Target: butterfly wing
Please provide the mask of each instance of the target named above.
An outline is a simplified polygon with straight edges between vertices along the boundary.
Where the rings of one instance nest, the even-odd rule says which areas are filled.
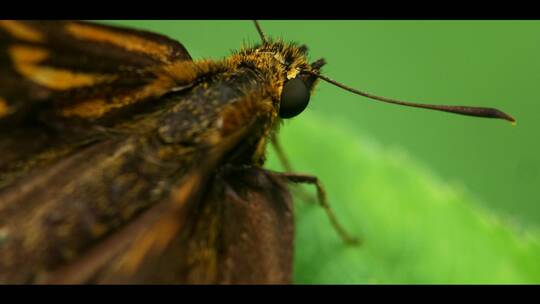
[[[196,67],[187,51],[180,43],[161,35],[148,32],[86,22],[68,21],[24,21],[0,20],[0,150],[2,154],[0,161],[0,188],[38,162],[44,162],[67,154],[72,150],[95,140],[103,135],[98,126],[110,127],[121,118],[128,119],[141,112],[142,106],[158,104],[163,93],[191,86],[197,76]],[[60,146],[65,147],[52,153],[47,151]]]
[[[50,274],[43,283],[133,283],[244,284],[290,284],[292,277],[293,241],[294,230],[291,197],[283,181],[262,170],[249,170],[226,178],[213,176],[211,181],[205,184],[205,194],[199,193],[192,177],[177,188],[177,195],[143,215],[139,220],[102,243],[76,262]],[[183,207],[175,210],[174,205]],[[202,194],[196,200],[196,194]]]
[[[161,35],[148,32],[86,22],[64,21],[22,21],[2,20],[0,24],[0,120],[6,118],[40,113],[46,110],[57,116],[90,120],[94,120],[163,95],[172,89],[189,85],[193,80],[195,66],[188,52],[180,43]]]
[[[169,282],[192,283],[261,284],[291,283],[293,250],[293,227],[291,198],[284,183],[263,171],[256,169],[216,177],[208,184],[207,191],[200,201],[186,208],[183,228],[159,254],[150,255],[139,263],[138,268],[120,267],[107,267],[107,271],[97,281],[109,283],[122,283],[135,281],[142,283],[160,283]],[[121,256],[119,260],[130,261],[129,257]],[[140,246],[143,242],[133,245],[133,250]],[[158,230],[149,232],[156,235]],[[114,261],[112,265],[121,266]]]
[[[231,149],[226,147],[233,142],[237,146],[243,137],[228,139],[202,157],[205,161],[185,175],[168,198],[145,212],[136,219],[87,251],[77,259],[42,276],[39,282],[44,283],[253,283],[290,283],[292,274],[293,240],[294,230],[291,197],[284,181],[262,169],[228,170],[217,169],[221,156]]]
[[[232,173],[214,183],[213,197],[204,203],[208,206],[219,206],[218,212],[221,216],[221,229],[216,248],[218,255],[216,281],[222,283],[290,283],[292,279],[293,246],[294,230],[292,202],[289,192],[284,181],[263,170],[257,169],[247,169],[249,170]],[[224,188],[224,197],[218,190]],[[207,231],[210,236],[212,231]]]

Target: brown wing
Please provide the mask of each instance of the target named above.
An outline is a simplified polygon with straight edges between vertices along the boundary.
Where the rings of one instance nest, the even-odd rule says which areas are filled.
[[[0,119],[14,116],[14,114],[25,115],[51,108],[58,116],[88,119],[96,119],[115,111],[162,95],[172,89],[192,84],[195,67],[186,49],[179,43],[164,36],[147,32],[85,22],[63,21],[19,21],[1,20],[0,25]]]
[[[204,184],[193,175],[177,188],[176,194],[168,201],[144,214],[139,220],[102,243],[91,252],[77,261],[45,277],[44,283],[150,283],[229,284],[233,283],[250,284],[290,284],[292,277],[293,243],[294,230],[291,197],[284,182],[261,169],[251,169],[222,176],[213,176],[211,180]],[[183,206],[177,209],[172,206]]]
[[[199,149],[183,163],[170,167],[164,167],[151,161],[161,150],[152,148],[136,137],[105,140],[67,157],[47,168],[28,175],[0,191],[0,282],[88,283],[137,282],[229,283],[285,283],[290,281],[291,272],[293,231],[290,199],[286,186],[263,171],[232,173],[219,169],[224,157],[233,149],[239,148],[258,125],[247,123],[242,128],[219,140],[212,147]],[[161,192],[168,191],[167,180],[173,182],[173,191],[159,202],[149,203]],[[177,183],[178,168],[187,168]],[[162,182],[156,183],[155,172],[160,172]]]
[[[112,262],[95,280],[104,283],[124,283],[128,282],[149,283],[165,283],[169,282],[206,284],[211,283],[240,284],[249,284],[290,283],[292,278],[293,238],[294,234],[291,199],[284,183],[261,170],[255,169],[215,177],[206,188],[204,195],[198,203],[185,206],[183,228],[167,244],[159,254],[148,255],[145,259],[133,264],[133,253],[129,253]],[[137,251],[146,241],[142,239],[131,247],[138,259]],[[151,234],[157,236],[160,230],[154,228]],[[167,224],[157,222],[160,227]]]

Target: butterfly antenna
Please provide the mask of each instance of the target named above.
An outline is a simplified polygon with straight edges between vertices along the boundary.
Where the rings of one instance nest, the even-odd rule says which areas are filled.
[[[267,40],[265,35],[258,21],[257,20],[253,20],[257,30],[263,43],[263,44],[267,44]]]
[[[323,80],[334,85],[353,93],[359,95],[375,100],[398,105],[434,110],[446,112],[463,115],[507,120],[513,124],[517,121],[510,115],[497,109],[493,108],[476,107],[466,106],[433,105],[429,104],[425,104],[402,101],[379,96],[364,92],[345,85],[325,76],[319,74],[313,71],[304,71]]]

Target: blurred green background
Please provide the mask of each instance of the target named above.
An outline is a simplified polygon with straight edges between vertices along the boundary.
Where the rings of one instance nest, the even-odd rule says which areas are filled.
[[[496,107],[513,115],[519,121],[515,127],[503,121],[473,118],[383,104],[350,94],[326,83],[320,83],[308,109],[301,115],[285,123],[283,133],[285,148],[297,170],[318,175],[327,188],[331,202],[341,220],[355,234],[362,236],[366,244],[359,248],[346,247],[339,241],[321,210],[310,204],[297,204],[298,227],[295,263],[295,282],[302,283],[509,283],[540,282],[540,194],[540,144],[538,140],[540,105],[540,21],[264,21],[260,23],[267,35],[308,44],[311,59],[325,58],[328,63],[324,70],[325,74],[348,85],[382,96],[427,103],[472,105]],[[222,58],[243,45],[260,41],[251,21],[133,21],[108,22],[159,32],[181,41],[194,58]],[[280,168],[271,154],[269,167]]]

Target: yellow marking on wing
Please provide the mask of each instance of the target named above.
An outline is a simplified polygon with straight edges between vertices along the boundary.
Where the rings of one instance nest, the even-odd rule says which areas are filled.
[[[96,118],[101,116],[107,112],[107,104],[105,100],[101,99],[91,99],[93,100],[88,100],[79,103],[73,106],[70,106],[62,110],[62,114],[67,117],[78,116],[76,117],[92,118],[92,117]]]
[[[33,81],[47,88],[55,90],[67,90],[75,88],[94,85],[106,81],[112,81],[117,76],[109,75],[104,75],[83,73],[79,73],[68,70],[38,65],[48,57],[48,52],[42,48],[17,45],[9,47],[9,53],[12,59],[15,68],[20,74]]]
[[[22,40],[33,42],[42,42],[45,40],[43,36],[40,32],[25,24],[21,22],[13,20],[0,20],[0,26],[10,34],[16,38]]]
[[[137,102],[147,98],[160,96],[168,91],[173,85],[172,80],[164,78],[158,78],[153,82],[137,90],[130,92],[131,93],[112,97],[110,100],[100,99],[93,99],[81,102],[71,106],[67,107],[62,110],[62,115],[67,117],[98,118],[102,116],[111,110],[121,108]]]
[[[133,51],[143,53],[151,56],[163,62],[170,62],[168,57],[172,52],[171,47],[151,41],[132,35],[120,33],[90,25],[87,25],[75,23],[67,23],[66,28],[67,32],[77,38],[91,41],[109,43],[129,51]]]
[[[48,52],[44,48],[27,46],[19,45],[14,45],[9,48],[9,54],[14,64],[35,64],[42,61],[48,57]]]
[[[4,98],[0,97],[0,118],[9,114],[9,107],[7,102]]]
[[[100,117],[114,109],[121,108],[147,98],[160,96],[179,86],[184,86],[195,82],[199,76],[226,69],[222,62],[216,62],[208,60],[203,60],[198,62],[188,61],[181,61],[158,67],[153,72],[157,78],[152,82],[141,88],[126,94],[115,96],[109,100],[99,99],[90,99],[62,109],[62,115],[68,117],[78,117],[90,119]]]
[[[27,66],[23,68],[24,73],[23,74],[35,82],[50,89],[59,90],[67,90],[75,88],[94,85],[102,82],[114,80],[115,76],[107,75],[100,75],[81,73],[75,73],[71,71],[45,67]]]

